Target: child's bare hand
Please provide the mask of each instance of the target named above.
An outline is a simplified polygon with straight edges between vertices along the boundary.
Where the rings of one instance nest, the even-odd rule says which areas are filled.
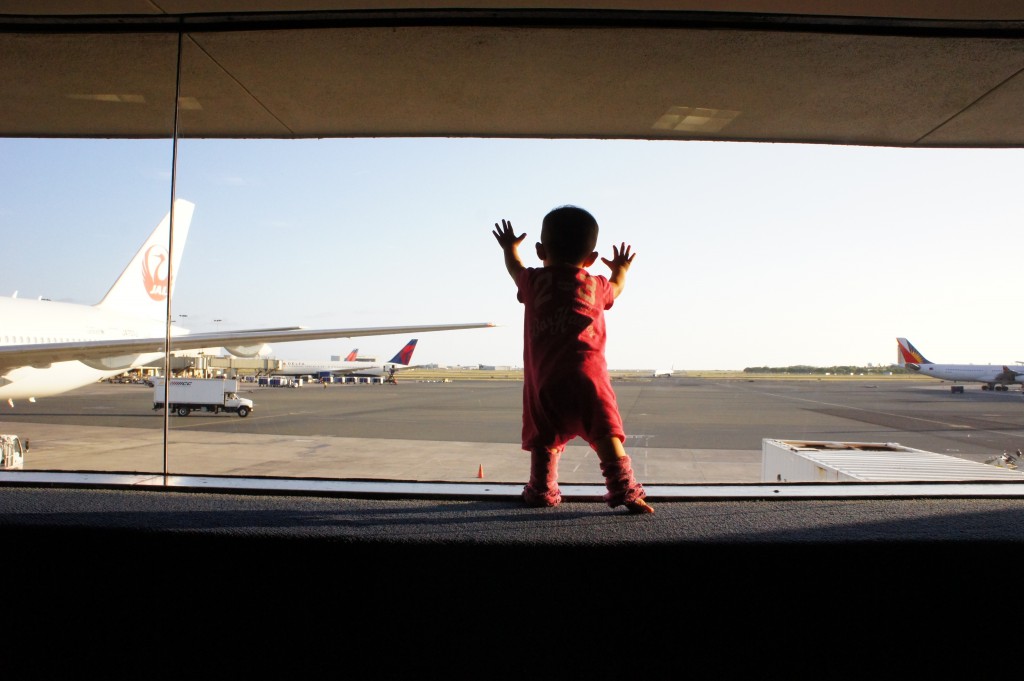
[[[635,252],[631,254],[631,246],[623,242],[620,247],[613,246],[613,258],[610,260],[602,257],[602,262],[606,264],[611,270],[613,274],[620,272],[625,272],[630,266],[635,256]]]
[[[495,222],[496,229],[492,232],[502,249],[507,250],[517,247],[523,240],[526,236],[526,232],[517,237],[514,232],[511,222],[503,219],[500,226]]]

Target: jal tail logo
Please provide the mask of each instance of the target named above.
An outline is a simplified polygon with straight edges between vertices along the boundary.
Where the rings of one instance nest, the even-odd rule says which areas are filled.
[[[151,299],[158,302],[166,300],[168,293],[169,276],[167,267],[169,259],[167,250],[161,246],[155,245],[146,250],[143,260],[142,267],[143,282],[146,292]]]

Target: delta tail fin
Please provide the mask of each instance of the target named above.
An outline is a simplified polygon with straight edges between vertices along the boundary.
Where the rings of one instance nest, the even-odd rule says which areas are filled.
[[[922,364],[932,364],[905,338],[897,338],[898,344],[898,365],[901,366],[911,365],[918,366]]]
[[[356,361],[358,354],[358,348],[351,351],[344,359],[346,361]]]
[[[409,365],[418,339],[412,339],[388,362],[394,364]]]
[[[178,198],[173,204],[174,226],[173,260],[171,264],[173,272],[168,271],[169,260],[168,251],[171,217],[169,212],[146,240],[125,269],[97,306],[102,308],[153,320],[165,319],[167,296],[172,293],[194,210],[194,204]]]

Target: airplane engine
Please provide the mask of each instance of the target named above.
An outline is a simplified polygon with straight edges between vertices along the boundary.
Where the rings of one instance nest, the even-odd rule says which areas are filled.
[[[271,348],[266,344],[258,345],[230,346],[225,346],[225,350],[229,353],[234,356],[247,358],[264,357],[269,354]]]
[[[84,359],[78,360],[83,364],[91,368],[103,371],[114,370],[128,369],[136,365],[142,355],[135,354],[113,357],[90,359]]]

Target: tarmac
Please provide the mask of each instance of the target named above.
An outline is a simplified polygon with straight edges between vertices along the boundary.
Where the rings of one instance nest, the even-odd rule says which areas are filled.
[[[247,389],[243,394],[257,405],[250,417],[204,414],[168,418],[169,436],[164,446],[162,413],[151,410],[151,388],[101,384],[46,400],[45,405],[18,405],[0,420],[2,430],[30,438],[31,446],[23,471],[0,471],[0,481],[212,487],[423,495],[518,496],[528,470],[528,458],[516,442],[521,384],[511,381],[404,382],[398,385]],[[1024,425],[1019,394],[977,391],[955,396],[940,382],[885,382],[870,378],[842,381],[739,381],[678,378],[617,382],[627,433],[626,445],[636,476],[654,497],[763,495],[760,485],[771,485],[775,494],[806,496],[809,488],[781,486],[763,478],[761,446],[765,437],[903,444],[979,462],[1024,444]],[[603,481],[594,452],[578,439],[567,447],[558,468],[564,496],[593,499],[603,494]]]

